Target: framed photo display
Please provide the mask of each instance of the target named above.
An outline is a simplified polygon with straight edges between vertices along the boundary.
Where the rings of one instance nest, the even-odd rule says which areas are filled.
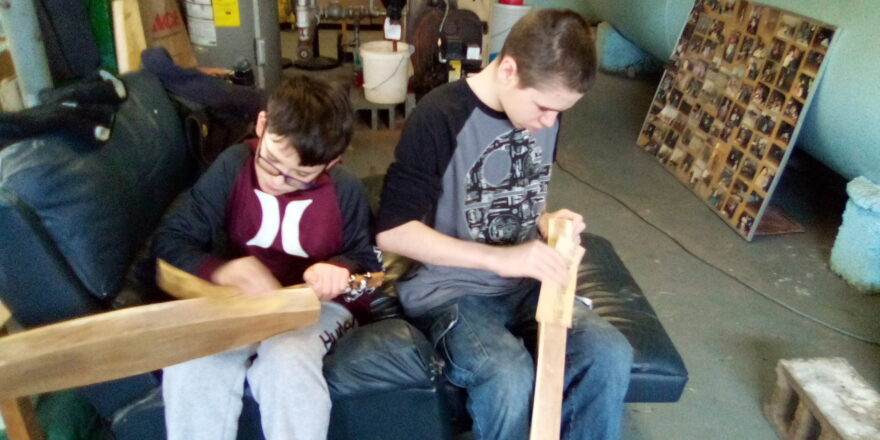
[[[818,21],[776,8],[745,0],[697,0],[662,78],[637,141],[638,146],[653,156],[747,240],[752,240],[769,205],[769,201],[789,156],[819,79],[826,56],[837,28]]]

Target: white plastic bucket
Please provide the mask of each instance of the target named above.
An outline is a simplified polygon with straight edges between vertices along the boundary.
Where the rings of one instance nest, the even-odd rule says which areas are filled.
[[[511,29],[517,21],[528,13],[533,7],[529,5],[512,5],[495,2],[492,6],[491,14],[489,22],[489,42],[488,47],[489,61],[495,58],[501,50],[506,39]]]
[[[398,41],[398,52],[393,51],[392,41],[383,41],[364,42],[360,47],[360,51],[363,69],[365,98],[371,102],[379,104],[394,104],[404,102],[406,98],[409,63],[409,59],[414,51],[414,46]]]

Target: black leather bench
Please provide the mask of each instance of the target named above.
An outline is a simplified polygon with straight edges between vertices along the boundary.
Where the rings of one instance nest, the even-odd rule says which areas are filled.
[[[134,275],[153,267],[141,258],[149,236],[176,195],[193,181],[198,170],[194,151],[188,151],[180,118],[157,78],[144,71],[124,76],[130,97],[120,105],[110,140],[100,147],[58,132],[25,140],[0,151],[0,298],[22,325],[30,327],[160,299]],[[373,303],[378,321],[351,332],[327,359],[326,371],[334,402],[331,426],[333,439],[444,439],[466,429],[469,423],[462,404],[463,391],[444,383],[441,363],[425,337],[401,318],[392,280],[406,268],[404,259],[388,260],[388,283]],[[583,236],[588,253],[580,269],[578,293],[593,298],[595,309],[627,335],[636,352],[628,401],[657,402],[678,400],[687,378],[686,368],[646,299],[607,241],[592,235]],[[165,438],[160,374],[148,373],[79,389],[117,440],[159,440]],[[246,397],[238,438],[261,439],[257,403]],[[375,190],[381,185],[381,176],[366,183]]]
[[[469,419],[464,406],[465,391],[443,381],[442,372],[443,362],[423,335],[403,319],[394,291],[394,279],[406,270],[407,259],[392,256],[386,259],[386,284],[374,301],[374,310],[380,321],[357,329],[337,344],[326,360],[325,371],[334,401],[334,415],[358,410],[369,416],[356,418],[333,417],[345,423],[333,423],[330,439],[363,438],[449,438],[469,427]],[[590,298],[595,311],[621,331],[628,339],[634,350],[634,361],[629,389],[626,398],[626,402],[673,402],[678,400],[688,379],[687,371],[681,358],[648,301],[608,241],[596,235],[584,233],[581,241],[587,252],[579,268],[576,294]]]

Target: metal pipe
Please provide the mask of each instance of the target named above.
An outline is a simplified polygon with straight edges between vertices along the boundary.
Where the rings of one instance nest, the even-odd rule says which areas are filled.
[[[256,86],[261,89],[266,89],[266,52],[265,41],[262,32],[262,27],[259,4],[257,0],[253,0],[254,28],[255,54],[255,65],[254,67],[256,71],[255,80]]]
[[[296,24],[300,41],[305,41],[309,40],[312,21],[313,10],[309,0],[297,0],[295,8]]]
[[[6,33],[6,39],[16,71],[17,78],[25,107],[33,107],[40,104],[38,95],[41,90],[53,87],[49,66],[42,35],[39,25],[34,0],[0,0],[0,21]]]

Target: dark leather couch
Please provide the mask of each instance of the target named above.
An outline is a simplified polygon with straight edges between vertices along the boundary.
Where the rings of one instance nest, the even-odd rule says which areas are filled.
[[[145,281],[152,277],[152,261],[144,254],[150,235],[176,196],[195,180],[198,167],[185,141],[180,117],[158,80],[145,71],[123,77],[130,95],[120,107],[109,143],[99,147],[58,132],[16,143],[0,152],[0,298],[21,325],[30,327],[137,304],[168,299]],[[375,296],[372,309],[378,321],[350,332],[327,357],[325,371],[334,401],[330,439],[445,439],[469,428],[461,390],[445,383],[442,377],[443,363],[423,335],[401,318],[392,280],[406,269],[406,260],[390,257],[386,262],[389,276],[385,286]],[[594,308],[627,336],[636,352],[627,402],[672,402],[678,399],[688,378],[683,362],[643,294],[606,239],[585,233],[583,240],[588,252],[580,267],[577,294],[592,297]],[[78,389],[93,404],[115,439],[147,440],[165,438],[159,373],[148,373]],[[247,396],[238,438],[261,439],[257,404]],[[376,194],[381,178],[367,179],[368,188]]]

